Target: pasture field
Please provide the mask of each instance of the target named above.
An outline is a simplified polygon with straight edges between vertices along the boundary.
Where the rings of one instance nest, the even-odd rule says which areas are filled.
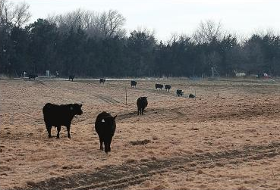
[[[71,190],[104,189],[153,190],[170,189],[182,190],[193,189],[236,189],[240,190],[255,189],[280,189],[280,81],[276,80],[222,79],[213,81],[205,80],[173,79],[146,79],[138,80],[137,88],[130,88],[130,80],[107,80],[104,85],[95,80],[76,79],[72,82],[65,80],[36,78],[36,80],[0,80],[0,189],[21,189],[25,190],[34,189],[67,189]],[[68,140],[66,128],[62,127],[60,139],[48,138],[43,118],[42,109],[47,102],[59,104],[82,103],[83,115],[75,117],[72,122],[71,131],[72,138]],[[97,134],[93,129],[96,116],[102,111],[108,111],[113,115],[117,115],[117,129],[111,146],[112,150],[108,155],[99,150],[99,143]],[[147,96],[149,104],[143,116],[137,116],[136,105],[136,99],[141,96]],[[169,93],[163,90],[155,90],[154,83],[171,84],[172,88]],[[184,89],[184,97],[178,97],[174,94],[176,89]],[[186,96],[190,93],[196,94],[196,98],[192,99]],[[125,102],[125,88],[127,88],[127,106]],[[52,136],[56,135],[56,128],[52,129]]]

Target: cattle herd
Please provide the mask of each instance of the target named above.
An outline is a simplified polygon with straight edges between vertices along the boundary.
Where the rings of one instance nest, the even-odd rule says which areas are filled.
[[[82,108],[82,104],[71,104],[59,105],[48,103],[43,107],[43,114],[44,120],[48,134],[48,137],[51,138],[51,130],[53,126],[57,128],[57,133],[56,137],[59,138],[59,134],[61,130],[61,126],[66,126],[68,135],[68,138],[71,138],[70,128],[71,126],[71,122],[75,115],[79,115],[83,114]],[[103,143],[105,147],[105,152],[107,153],[111,151],[111,144],[116,128],[116,122],[115,120],[117,116],[113,116],[109,113],[105,112],[101,112],[97,117],[95,123],[95,130],[98,134],[100,145],[100,150],[103,150]],[[144,111],[148,104],[147,97],[139,97],[136,102],[137,106],[137,115],[143,115]],[[171,85],[161,85],[163,84],[155,84],[155,89],[158,90],[158,89],[162,90],[163,86],[168,93],[171,88]],[[177,96],[183,96],[183,90],[177,88],[176,93]],[[136,89],[137,82],[135,81],[131,81],[131,87]],[[69,80],[73,81],[76,75],[70,75]],[[103,84],[104,84],[106,80],[102,78],[98,81]],[[35,79],[38,75],[33,75],[28,77]],[[190,93],[189,98],[195,98],[195,95],[191,94]]]

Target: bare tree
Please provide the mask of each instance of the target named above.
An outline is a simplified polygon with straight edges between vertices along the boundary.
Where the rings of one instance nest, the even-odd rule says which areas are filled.
[[[28,22],[31,17],[31,13],[29,12],[29,8],[30,6],[24,2],[22,2],[18,4],[14,7],[13,16],[13,24],[14,22],[15,26],[20,27],[24,24]]]
[[[121,32],[122,34],[122,30],[120,30],[120,27],[124,25],[125,21],[125,18],[119,13],[115,10],[109,10],[108,14],[107,12],[108,18],[108,36],[111,37],[115,35],[120,35]]]
[[[31,16],[30,12],[29,11],[29,5],[24,2],[20,2],[20,3],[15,5],[11,3],[7,0],[0,0],[0,22],[3,24],[13,24],[18,27],[20,27],[24,24],[28,22]]]
[[[125,30],[123,29],[122,28],[125,22],[125,19],[121,14],[114,10],[109,10],[108,12],[104,12],[100,14],[96,14],[92,13],[91,15],[88,11],[88,13],[85,20],[87,20],[88,21],[86,26],[88,26],[87,30],[86,30],[89,36],[92,37],[102,38],[118,36],[124,36],[125,34]]]
[[[185,39],[189,39],[189,37],[187,35],[183,34],[173,33],[170,38],[170,39],[167,40],[167,44],[171,46],[172,44],[177,42],[182,41],[180,42],[187,40]]]
[[[11,15],[11,11],[10,11],[12,4],[7,1],[9,0],[0,0],[0,23],[2,24],[6,24],[10,22],[12,16]]]
[[[108,12],[98,13],[91,11],[86,11],[79,9],[78,10],[68,13],[64,15],[52,16],[47,19],[51,22],[56,23],[60,30],[61,31],[67,31],[71,29],[75,30],[79,28],[83,29],[89,37],[102,38],[118,36],[124,36],[126,31],[122,28],[125,22],[125,18],[121,14],[114,10],[109,10]]]
[[[218,23],[213,22],[215,21],[209,20],[204,21],[206,22],[201,22],[198,27],[196,31],[195,31],[193,35],[193,39],[196,43],[200,44],[203,43],[209,43],[214,39],[218,40],[222,39],[224,35],[222,30],[222,26],[220,22]]]

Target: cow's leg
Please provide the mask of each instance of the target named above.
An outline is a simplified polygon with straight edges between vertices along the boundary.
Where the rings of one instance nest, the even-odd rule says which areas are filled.
[[[59,134],[61,130],[61,126],[56,126],[57,128],[57,138],[59,138]]]
[[[51,138],[51,130],[52,126],[50,125],[46,125],[46,126],[48,133],[48,137]]]
[[[139,112],[141,112],[140,108],[138,108],[138,115],[142,113]]]
[[[108,142],[109,153],[111,151],[111,147],[110,147],[112,139],[112,138],[111,136]]]
[[[110,149],[108,142],[105,142],[105,153],[107,153],[111,150]]]
[[[111,143],[112,138],[107,138],[109,139],[106,139],[104,143],[105,145],[105,152],[107,153],[111,151],[110,145]]]
[[[67,127],[68,138],[71,138],[70,131],[70,125],[65,127]]]
[[[103,142],[104,142],[103,138],[99,138],[100,144],[100,150],[103,150]]]

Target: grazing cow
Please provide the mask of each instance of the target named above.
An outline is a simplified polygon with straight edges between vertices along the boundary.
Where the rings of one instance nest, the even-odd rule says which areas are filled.
[[[137,82],[135,81],[131,81],[131,87],[132,87],[136,88]]]
[[[171,90],[171,85],[165,85],[166,92],[167,90],[169,93],[170,88]]]
[[[191,94],[189,94],[189,98],[195,98],[195,95]]]
[[[81,110],[82,104],[73,104],[61,105],[57,105],[49,103],[48,103],[43,107],[43,111],[44,119],[48,133],[49,138],[51,138],[51,130],[52,126],[58,127],[57,128],[57,138],[59,138],[59,135],[61,128],[62,125],[67,127],[68,137],[69,138],[71,138],[70,131],[71,122],[74,116],[76,115],[80,115],[84,112]]]
[[[106,80],[105,78],[101,78],[100,80],[100,84],[103,83],[104,84]]]
[[[28,76],[30,81],[30,79],[33,79],[35,80],[36,76],[37,77],[39,76],[36,74],[29,74]]]
[[[70,80],[73,81],[75,77],[75,76],[76,75],[69,75],[69,82]]]
[[[177,89],[176,93],[178,97],[183,95],[184,91],[183,93],[183,90]]]
[[[143,115],[144,110],[147,106],[148,104],[147,97],[139,97],[137,100],[138,115],[141,114],[139,115]]]
[[[163,85],[161,84],[155,84],[155,88],[157,89],[161,89],[162,91]]]
[[[111,147],[110,147],[112,139],[112,138],[114,135],[116,127],[116,123],[115,120],[117,116],[113,117],[109,113],[105,112],[101,112],[97,117],[95,123],[95,129],[99,137],[100,145],[100,150],[103,150],[103,142],[105,146],[105,152],[107,153],[111,151]]]

